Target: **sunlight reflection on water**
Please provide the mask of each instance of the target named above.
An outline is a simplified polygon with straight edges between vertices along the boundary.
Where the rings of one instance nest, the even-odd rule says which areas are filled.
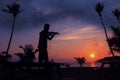
[[[87,63],[83,64],[83,67],[100,67],[101,64],[100,63],[96,63],[92,62],[94,63]]]
[[[96,67],[95,63],[91,63],[91,67]]]

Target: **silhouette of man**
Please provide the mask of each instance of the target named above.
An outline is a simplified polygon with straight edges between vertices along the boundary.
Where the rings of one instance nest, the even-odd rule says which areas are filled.
[[[40,32],[39,37],[38,52],[39,50],[39,63],[47,63],[49,59],[48,57],[47,44],[47,40],[52,40],[55,35],[60,33],[56,32],[49,32],[50,25],[49,24],[45,24],[44,27],[44,29]]]

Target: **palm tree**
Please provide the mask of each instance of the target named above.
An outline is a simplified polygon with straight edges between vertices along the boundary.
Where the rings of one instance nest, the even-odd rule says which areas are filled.
[[[120,28],[119,27],[115,27],[111,26],[111,28],[113,32],[113,37],[109,38],[110,44],[110,45],[114,51],[120,52]]]
[[[78,57],[73,58],[75,59],[80,66],[81,68],[82,66],[86,61],[85,57],[80,57],[82,58]]]
[[[109,39],[107,33],[106,28],[103,22],[102,15],[103,7],[104,9],[103,3],[97,3],[97,6],[96,4],[95,9],[99,16],[104,30],[105,34],[108,44],[110,50],[113,56],[114,56],[114,54],[111,47],[109,43]]]
[[[16,55],[20,57],[21,61],[26,62],[33,62],[33,61],[35,58],[35,53],[38,51],[34,50],[34,48],[30,43],[29,45],[21,46],[20,44],[19,48],[23,49],[24,53],[17,53]]]
[[[120,15],[120,11],[118,9],[114,9],[116,10],[112,11],[113,14],[117,19],[120,24],[120,17],[119,19]]]
[[[17,16],[17,15],[21,13],[20,6],[20,5],[14,2],[10,5],[8,4],[6,5],[7,9],[3,9],[2,11],[6,12],[13,15],[13,20],[11,33],[8,45],[6,53],[6,57],[8,55],[10,46],[11,43],[14,30],[15,20]]]

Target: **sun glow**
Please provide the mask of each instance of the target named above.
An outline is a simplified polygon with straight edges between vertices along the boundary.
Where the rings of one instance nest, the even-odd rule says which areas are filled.
[[[93,58],[96,56],[92,53],[91,55],[90,53],[90,57]]]

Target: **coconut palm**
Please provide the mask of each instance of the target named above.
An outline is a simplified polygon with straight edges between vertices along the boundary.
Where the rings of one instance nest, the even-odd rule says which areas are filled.
[[[113,32],[113,37],[109,38],[110,45],[114,51],[120,52],[120,28],[119,27],[115,27],[111,26],[111,28]]]
[[[20,57],[21,61],[26,62],[33,62],[33,61],[35,58],[35,53],[38,51],[34,50],[34,48],[30,43],[29,45],[21,46],[20,44],[19,48],[23,49],[24,53],[17,53],[16,55]]]
[[[102,16],[102,12],[104,8],[103,3],[97,3],[96,7],[95,8],[95,9],[99,16]]]
[[[6,57],[8,55],[10,46],[11,43],[14,30],[15,20],[17,16],[17,15],[21,13],[20,6],[20,5],[14,2],[10,5],[11,4],[7,4],[6,7],[8,8],[1,10],[3,11],[13,15],[13,20],[11,33],[8,45],[6,53]]]
[[[80,66],[81,68],[82,66],[86,61],[85,57],[80,57],[82,58],[78,57],[73,58],[75,59]]]
[[[116,10],[112,11],[113,14],[117,19],[120,24],[120,11],[118,9],[114,9]]]
[[[106,28],[103,21],[102,16],[102,12],[104,8],[104,7],[103,3],[97,3],[97,6],[96,4],[95,9],[99,16],[104,30],[105,34],[108,44],[110,50],[113,56],[114,56],[114,54],[111,47],[109,43],[109,39],[107,33]]]

